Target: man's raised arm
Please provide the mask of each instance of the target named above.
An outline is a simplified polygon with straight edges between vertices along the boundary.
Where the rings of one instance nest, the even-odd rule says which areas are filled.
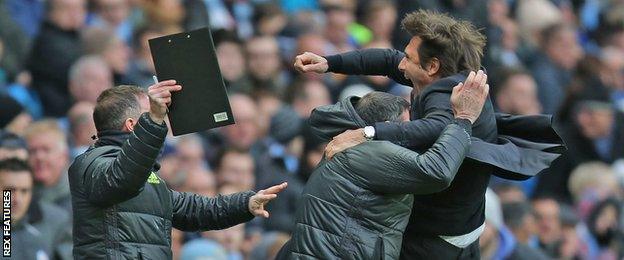
[[[306,52],[296,57],[294,66],[300,72],[311,72],[320,73],[331,72],[352,75],[378,75],[387,76],[399,83],[408,86],[412,86],[410,80],[405,78],[404,74],[398,69],[398,65],[405,56],[403,52],[393,49],[388,49],[373,48],[369,49],[362,49],[324,57],[310,52]]]
[[[97,205],[106,206],[115,204],[135,197],[143,188],[147,179],[151,172],[164,141],[168,130],[164,122],[168,105],[171,101],[171,92],[180,90],[181,86],[176,84],[175,80],[167,80],[149,87],[148,93],[150,104],[150,111],[141,115],[130,136],[123,144],[121,150],[116,157],[102,161],[88,167],[83,180],[89,201]]]
[[[455,94],[457,88],[463,89],[464,88],[474,91],[479,86],[487,86],[487,77],[481,70],[477,73],[471,72],[465,83],[459,83],[453,90],[452,94],[441,92],[433,92],[424,97],[425,114],[424,118],[407,122],[395,123],[397,122],[379,122],[375,124],[375,135],[376,139],[391,141],[402,146],[420,150],[430,147],[435,141],[446,126],[451,123],[454,117],[468,118],[467,112],[452,102],[475,102],[470,95],[461,95]],[[337,153],[366,141],[362,128],[355,130],[349,130],[335,137],[326,147],[326,155],[330,158]],[[478,117],[471,119],[472,124]],[[481,111],[482,107],[478,109]]]

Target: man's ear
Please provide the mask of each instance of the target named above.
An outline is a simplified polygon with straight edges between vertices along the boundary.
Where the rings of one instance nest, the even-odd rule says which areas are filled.
[[[435,57],[434,57],[428,62],[426,70],[429,77],[432,77],[438,73],[440,69],[440,60]]]
[[[136,123],[135,119],[131,118],[127,118],[124,122],[123,128],[122,131],[127,132],[132,132],[134,130],[134,126]]]

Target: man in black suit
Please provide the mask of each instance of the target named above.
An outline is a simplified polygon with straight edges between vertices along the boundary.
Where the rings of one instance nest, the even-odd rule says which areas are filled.
[[[328,157],[363,142],[368,138],[386,140],[417,151],[423,151],[431,146],[442,131],[453,120],[453,111],[450,104],[450,96],[453,87],[469,78],[487,78],[483,71],[467,75],[466,71],[479,71],[486,38],[468,22],[455,20],[447,15],[426,11],[417,11],[406,16],[402,22],[402,27],[410,33],[411,39],[404,52],[387,49],[370,49],[323,57],[308,52],[296,57],[295,66],[300,72],[332,72],[350,74],[385,75],[400,83],[413,87],[410,115],[412,121],[400,123],[382,122],[360,129],[347,131],[335,137],[328,145],[325,153]],[[496,171],[504,177],[515,179],[525,179],[547,168],[558,155],[550,152],[561,142],[550,126],[550,116],[536,116],[531,118],[499,117],[499,122],[505,124],[498,125],[492,104],[488,98],[479,118],[472,125],[474,139],[470,151],[449,188],[439,193],[415,196],[411,218],[404,235],[401,259],[480,259],[478,239],[484,228],[484,196],[490,176]],[[524,132],[516,131],[518,123],[525,126]],[[500,134],[512,134],[516,137],[507,137]],[[537,144],[544,141],[551,144]]]

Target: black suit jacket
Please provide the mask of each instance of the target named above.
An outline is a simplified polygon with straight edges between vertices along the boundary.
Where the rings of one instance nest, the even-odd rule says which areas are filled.
[[[473,141],[468,155],[451,186],[446,190],[435,194],[416,197],[410,222],[407,228],[403,245],[409,247],[411,234],[452,235],[462,235],[470,232],[484,223],[484,194],[491,174],[496,174],[509,179],[526,179],[546,169],[562,150],[562,142],[551,126],[551,117],[545,115],[526,117],[495,114],[491,103],[488,98],[482,113],[473,126]],[[451,89],[457,84],[465,80],[467,73],[460,73],[438,80],[423,89],[421,93],[413,100],[411,110],[411,121],[402,123],[375,123],[376,138],[391,141],[400,145],[421,151],[430,147],[444,128],[453,118],[450,102]],[[365,49],[327,57],[330,72],[352,74],[385,75],[404,85],[412,86],[397,67],[404,55],[401,51],[386,49]]]

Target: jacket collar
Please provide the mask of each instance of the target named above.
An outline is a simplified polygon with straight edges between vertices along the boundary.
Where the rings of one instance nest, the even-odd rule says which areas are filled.
[[[95,144],[95,147],[97,147],[109,145],[121,147],[125,141],[129,138],[130,132],[126,132],[118,130],[106,130],[98,132],[97,136],[98,138]]]

